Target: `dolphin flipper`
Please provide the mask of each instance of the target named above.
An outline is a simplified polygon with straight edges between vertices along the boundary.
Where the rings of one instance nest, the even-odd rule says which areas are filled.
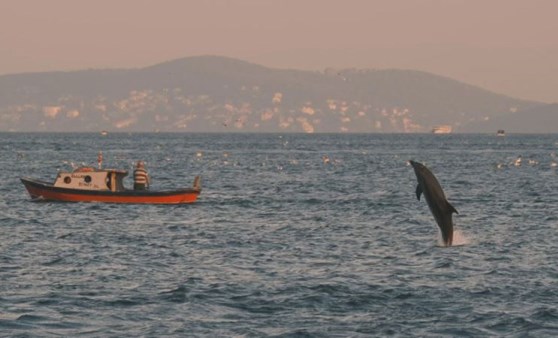
[[[457,210],[448,202],[447,203],[447,207],[449,212],[450,210],[450,213],[454,213],[459,214]]]
[[[416,190],[416,195],[418,200],[420,200],[420,197],[423,191],[420,184],[418,184]]]

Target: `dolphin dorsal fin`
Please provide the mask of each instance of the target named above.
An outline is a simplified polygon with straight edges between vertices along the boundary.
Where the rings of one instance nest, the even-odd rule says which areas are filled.
[[[457,210],[448,202],[447,203],[447,207],[450,212],[453,213],[459,214]]]
[[[420,197],[423,192],[423,191],[420,184],[418,184],[416,190],[416,195],[418,200],[420,200]]]

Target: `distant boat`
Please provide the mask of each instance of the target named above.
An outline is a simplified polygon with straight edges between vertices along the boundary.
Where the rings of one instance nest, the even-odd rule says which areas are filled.
[[[103,136],[105,136],[109,133],[105,130],[104,130],[99,133]]]
[[[432,133],[435,134],[448,134],[452,133],[452,126],[450,125],[438,125],[440,126],[436,126],[432,129]]]
[[[505,136],[505,131],[502,129],[501,129],[497,131],[497,136]]]

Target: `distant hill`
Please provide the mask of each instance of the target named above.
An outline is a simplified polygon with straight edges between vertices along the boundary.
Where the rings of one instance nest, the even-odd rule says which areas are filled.
[[[521,116],[530,109],[536,109],[541,103],[517,99],[494,93],[444,77],[412,70],[389,70],[327,69],[321,72],[269,68],[234,59],[214,56],[200,56],[180,59],[138,69],[118,69],[18,74],[0,76],[0,131],[171,131],[216,132],[240,131],[249,132],[430,132],[433,126],[445,124],[451,125],[455,131],[493,131],[487,122]],[[547,126],[534,123],[532,131],[545,130]]]
[[[554,133],[558,132],[558,103],[552,104],[543,104],[518,112],[495,117],[486,121],[474,123],[468,126],[464,131],[491,132],[495,132],[500,129],[514,133]]]

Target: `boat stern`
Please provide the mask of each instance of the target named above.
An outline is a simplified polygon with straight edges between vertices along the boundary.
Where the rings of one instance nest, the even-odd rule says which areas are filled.
[[[196,176],[194,180],[193,187],[194,190],[201,191],[201,178],[200,176]]]

